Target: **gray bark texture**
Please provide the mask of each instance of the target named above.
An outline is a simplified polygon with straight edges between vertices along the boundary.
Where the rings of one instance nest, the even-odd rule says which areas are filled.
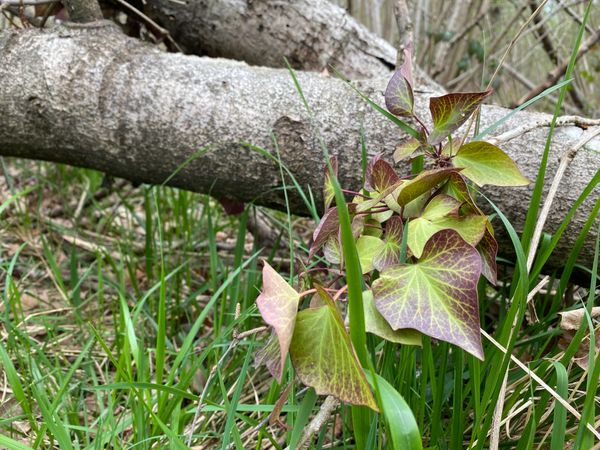
[[[184,2],[169,0],[146,0],[145,12],[170,32],[186,53],[239,60],[249,64],[270,67],[285,67],[285,57],[293,68],[309,71],[330,71],[334,68],[349,79],[361,79],[390,76],[396,65],[396,49],[388,42],[366,28],[342,8],[326,0],[188,0]],[[442,92],[442,88],[419,68],[415,68],[415,76],[422,87]]]
[[[367,30],[341,8],[325,0],[188,0],[184,2],[165,0],[148,0],[144,11],[166,28],[187,53],[240,60],[252,65],[283,67],[285,56],[293,67],[313,71],[321,71],[333,66],[350,78],[369,78],[388,74],[395,66],[396,51],[389,43]]]
[[[340,161],[340,181],[347,188],[359,187],[361,156],[360,132],[364,130],[369,156],[382,151],[389,156],[403,137],[401,131],[367,105],[343,81],[318,73],[298,73],[299,82],[314,112],[314,119],[309,118],[287,70],[256,67],[228,60],[169,54],[127,37],[107,21],[47,30],[6,31],[0,35],[0,118],[0,155],[55,161],[95,169],[135,181],[162,184],[186,159],[205,146],[211,148],[184,168],[168,182],[173,186],[285,209],[280,172],[277,163],[242,144],[247,142],[266,149],[275,156],[276,141],[282,160],[303,187],[310,186],[320,203],[324,159],[320,140]],[[547,222],[551,231],[559,225],[571,205],[600,167],[599,153],[582,148],[569,167]],[[536,176],[548,129],[540,127],[502,146],[531,180]],[[523,224],[532,187],[483,190],[504,211],[518,230]],[[579,138],[583,130],[570,126],[556,131],[550,160],[549,177],[554,172],[559,156]],[[557,264],[573,243],[597,196],[597,189],[578,213],[557,254]],[[388,77],[357,83],[363,92],[380,102]],[[522,111],[504,123],[498,133],[547,116]],[[482,129],[510,112],[500,107],[484,106],[481,114]],[[582,253],[581,262],[591,262],[595,229]],[[298,195],[290,191],[292,211],[302,213],[307,211]],[[417,94],[417,109],[427,118],[427,93]],[[511,244],[500,235],[500,245],[506,252]],[[409,167],[401,164],[399,172],[409,174]]]

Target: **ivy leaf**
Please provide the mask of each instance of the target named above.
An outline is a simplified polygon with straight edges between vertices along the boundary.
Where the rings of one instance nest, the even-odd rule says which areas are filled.
[[[422,217],[428,220],[436,220],[450,215],[454,216],[458,216],[458,211],[461,205],[461,202],[454,198],[446,195],[440,194],[430,200],[423,212]]]
[[[430,191],[439,184],[447,179],[452,173],[456,173],[458,169],[450,167],[448,168],[435,169],[423,171],[415,178],[400,185],[401,189],[398,195],[397,202],[401,207],[425,193]]]
[[[486,229],[487,217],[479,215],[471,215],[464,217],[445,217],[429,220],[422,217],[410,221],[408,225],[408,246],[415,257],[420,258],[427,243],[434,234],[442,230],[449,229],[456,231],[468,244],[474,246],[478,244],[482,238]]]
[[[419,140],[414,138],[410,138],[409,140],[397,146],[393,154],[393,159],[396,163],[411,156],[414,153],[420,148],[422,144]]]
[[[337,235],[330,237],[325,243],[323,247],[323,253],[326,260],[332,264],[341,265],[343,260],[343,254],[339,238]]]
[[[402,219],[398,216],[392,216],[386,223],[384,238],[384,246],[373,259],[372,263],[374,268],[381,271],[390,266],[396,265],[400,262],[401,245],[403,233],[403,224]]]
[[[342,319],[331,298],[323,289],[318,287],[319,292],[326,304],[320,307],[306,309],[298,313],[290,351],[293,365],[301,381],[306,385],[314,388],[319,395],[332,395],[341,400],[356,405],[363,405],[377,411],[377,407],[364,373],[356,356]]]
[[[430,145],[436,145],[442,142],[448,136],[462,125],[472,114],[485,98],[492,94],[492,90],[488,90],[483,92],[461,93],[453,93],[438,97],[432,97],[430,100],[430,110],[433,120],[434,125],[428,139]]]
[[[330,207],[335,196],[335,192],[331,176],[328,165],[326,165],[324,171],[324,185],[323,189],[324,209],[326,210]],[[336,154],[330,157],[329,162],[333,170],[333,174],[337,177],[338,173],[338,160]]]
[[[463,240],[455,230],[443,230],[438,232],[427,242],[421,258],[417,264],[399,266],[385,270],[372,286],[376,307],[394,330],[412,328],[430,336],[457,345],[478,358],[483,359],[480,331],[479,312],[477,297],[477,284],[481,271],[481,259],[477,251]]]
[[[257,351],[255,358],[255,365],[258,366],[264,364],[272,376],[278,380],[281,380],[283,367],[282,368],[281,350],[276,335],[273,333],[269,338],[265,345]]]
[[[401,344],[422,346],[422,340],[421,333],[413,329],[409,329],[393,330],[376,308],[373,299],[373,295],[372,291],[363,291],[363,300],[366,331],[376,335],[388,341]]]
[[[386,243],[377,237],[365,235],[362,235],[356,242],[356,247],[363,274],[366,274],[374,270],[373,259],[383,251]]]
[[[453,165],[463,169],[461,173],[479,186],[482,186],[487,184],[499,186],[522,186],[529,185],[530,181],[522,175],[515,162],[499,148],[489,143],[482,141],[474,141],[460,147],[453,159]]]
[[[282,371],[288,352],[294,331],[294,327],[300,298],[299,294],[266,262],[264,262],[263,273],[263,288],[261,293],[256,300],[257,305],[261,315],[267,324],[273,327],[279,341],[280,353],[280,359],[279,372],[276,378],[281,382]]]
[[[484,234],[476,248],[480,253],[482,261],[482,275],[495,286],[497,283],[497,267],[496,258],[498,250],[498,243],[487,227]]]
[[[309,259],[311,259],[318,250],[333,236],[337,236],[339,229],[339,220],[337,208],[333,207],[326,211],[323,215],[318,225],[313,233],[313,241],[309,251]]]
[[[404,62],[398,71],[395,72],[389,82],[385,92],[385,101],[387,109],[393,114],[397,116],[413,116],[414,101],[412,73],[412,49],[409,45],[404,51]]]
[[[372,191],[383,192],[400,181],[400,179],[393,167],[383,159],[381,159],[383,154],[381,153],[373,158],[368,165],[365,175],[367,188]]]

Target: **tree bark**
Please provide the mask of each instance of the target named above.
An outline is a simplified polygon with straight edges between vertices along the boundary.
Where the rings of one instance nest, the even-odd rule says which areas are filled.
[[[364,79],[376,77],[389,77],[396,64],[396,49],[388,42],[366,28],[342,8],[325,0],[188,0],[184,2],[169,0],[147,0],[145,12],[167,30],[184,49],[186,53],[239,60],[249,64],[271,67],[285,67],[284,56],[295,69],[320,72],[335,69],[350,79]],[[420,86],[441,93],[444,89],[419,68],[415,68],[415,75]]]
[[[319,140],[340,159],[340,178],[343,186],[356,189],[360,181],[361,148],[360,134],[363,129],[369,156],[383,150],[389,156],[402,137],[400,130],[373,110],[340,80],[316,73],[298,73],[298,79],[313,110],[314,121],[307,114],[288,71],[250,66],[240,62],[164,53],[123,35],[111,24],[72,26],[46,31],[30,30],[4,32],[0,37],[0,115],[5,119],[0,130],[0,155],[55,161],[95,169],[138,182],[161,184],[188,158],[203,147],[211,147],[170,179],[169,185],[285,209],[279,167],[274,161],[248,148],[245,142],[267,149],[275,159],[275,140],[282,159],[304,189],[309,186],[320,204],[324,156]],[[600,167],[599,153],[581,150],[570,166],[548,221],[550,231],[555,230],[574,201]],[[548,130],[541,127],[502,146],[531,180],[536,174]],[[523,225],[532,187],[483,190],[507,215],[517,229]],[[583,132],[579,127],[557,129],[547,172],[552,175],[559,157]],[[554,263],[559,264],[589,214],[596,191],[576,216],[561,245]],[[362,91],[379,102],[388,77],[357,83]],[[547,115],[521,112],[504,122],[499,133]],[[482,107],[481,129],[506,115],[510,111],[494,106]],[[289,192],[292,211],[305,214],[307,208],[297,194]],[[417,110],[427,118],[427,95],[417,94]],[[591,262],[594,247],[588,244],[582,252],[582,262]],[[508,251],[510,242],[500,234],[501,246]],[[398,169],[405,174],[410,170],[405,164]],[[598,139],[589,146],[599,149]],[[592,244],[595,231],[588,238]]]

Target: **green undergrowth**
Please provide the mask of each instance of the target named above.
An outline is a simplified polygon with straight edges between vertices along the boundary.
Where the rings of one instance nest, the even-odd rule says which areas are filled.
[[[338,204],[342,246],[336,250],[347,264],[348,302],[343,291],[337,299],[322,287],[298,286],[302,271],[320,271],[329,264],[309,246],[316,222],[246,204],[239,215],[226,214],[220,202],[210,197],[161,186],[138,186],[91,171],[44,163],[4,160],[0,195],[0,449],[213,449],[295,449],[305,441],[305,431],[324,406],[334,405],[306,445],[314,449],[441,449],[489,449],[495,434],[502,449],[598,449],[600,357],[589,348],[598,348],[598,277],[600,242],[585,241],[588,233],[599,228],[598,174],[591,180],[554,234],[544,233],[530,272],[526,264],[547,169],[541,165],[525,230],[515,231],[503,211],[489,203],[491,225],[497,230],[504,228],[517,256],[500,258],[495,286],[483,277],[474,280],[481,329],[487,333],[475,347],[467,342],[444,342],[424,335],[397,334],[390,327],[384,338],[365,332],[374,326],[366,312],[374,297],[361,276],[360,247],[354,242],[351,216],[331,161],[323,154],[329,177],[329,201]],[[277,349],[279,367],[270,371],[263,365],[277,340],[272,339],[255,303],[260,293],[270,290],[304,307],[296,318],[300,332],[287,336],[292,359]],[[336,378],[323,379],[310,361],[313,342],[331,362],[342,361],[360,383],[338,403],[316,393],[315,389],[335,389]],[[248,149],[279,164],[283,188],[300,195],[314,219],[320,219],[311,191],[304,191],[280,161],[277,146],[269,150],[247,145]],[[586,201],[594,204],[570,253],[557,255],[555,250],[579,206]],[[429,250],[401,230],[417,226],[401,220],[395,243],[397,263]],[[270,239],[259,238],[248,231],[258,215],[269,223]],[[587,267],[576,262],[582,245],[594,245],[595,260]],[[547,92],[561,88],[557,115],[573,69],[574,58],[562,82]],[[437,147],[447,135],[448,121],[430,139]],[[549,270],[546,261],[559,258],[565,266]],[[401,129],[417,138],[421,135],[402,121]],[[362,141],[364,156],[370,143]],[[423,168],[418,157],[412,167]],[[311,115],[309,101],[301,97]],[[330,338],[329,348],[319,344]],[[306,268],[309,252],[313,265]],[[362,172],[369,170],[364,157]]]

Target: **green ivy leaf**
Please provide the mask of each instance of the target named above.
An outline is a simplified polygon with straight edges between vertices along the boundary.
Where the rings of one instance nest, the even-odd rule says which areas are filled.
[[[267,324],[273,327],[279,341],[280,353],[280,359],[279,372],[276,378],[281,382],[282,369],[286,359],[294,331],[294,327],[300,298],[299,294],[266,262],[264,262],[263,273],[263,288],[261,294],[257,297],[256,302],[261,315]]]
[[[342,249],[339,238],[337,235],[330,237],[323,246],[323,253],[326,260],[332,264],[341,265],[343,260],[343,254]]]
[[[409,223],[408,230],[408,246],[415,257],[420,258],[424,247],[428,240],[437,232],[444,229],[452,229],[458,232],[465,241],[473,246],[477,245],[482,238],[488,221],[486,215],[472,214],[463,217],[459,217],[459,209],[462,203],[454,198],[444,194],[440,194],[431,199],[423,211],[422,215]]]
[[[397,198],[397,202],[400,206],[404,206],[421,195],[432,190],[435,187],[442,182],[448,179],[451,174],[456,173],[458,169],[450,167],[446,168],[427,170],[422,172],[412,180],[405,182],[400,185],[400,190]]]
[[[335,196],[335,192],[331,176],[328,165],[326,165],[324,171],[324,183],[323,192],[324,206],[324,210],[327,210],[331,205]],[[337,156],[334,155],[330,157],[329,162],[333,170],[334,175],[337,177],[338,173],[338,161]]]
[[[366,274],[374,270],[373,259],[383,251],[386,243],[377,237],[364,235],[356,241],[356,248],[361,266],[362,273]]]
[[[399,266],[385,270],[372,286],[376,307],[394,330],[412,328],[430,336],[457,345],[478,358],[483,359],[480,331],[479,312],[477,297],[477,284],[481,271],[481,259],[477,251],[462,239],[455,230],[443,230],[438,232],[427,242],[421,258],[417,264]]]
[[[472,114],[485,98],[491,95],[492,91],[488,90],[483,92],[461,93],[453,93],[438,97],[432,97],[430,100],[430,110],[433,120],[434,125],[428,139],[429,145],[436,145],[442,142],[448,136],[460,127]]]
[[[463,169],[461,173],[478,185],[482,186],[487,184],[499,186],[522,186],[527,185],[531,182],[522,175],[515,162],[499,148],[489,143],[482,141],[474,141],[460,147],[453,159],[453,166]]]
[[[374,256],[372,263],[374,268],[381,271],[388,267],[399,264],[400,258],[402,237],[403,235],[403,224],[402,219],[398,216],[393,216],[385,223],[384,245],[380,252]]]
[[[461,205],[461,202],[454,198],[446,195],[441,194],[436,196],[430,200],[423,212],[422,217],[428,220],[436,220],[450,215],[454,216],[458,216],[458,211]]]
[[[394,152],[393,157],[394,162],[398,162],[409,157],[418,150],[419,150],[422,144],[419,140],[414,138],[410,138],[409,140],[397,146]]]
[[[414,100],[412,73],[412,49],[409,47],[404,50],[404,62],[398,71],[395,72],[389,82],[385,92],[385,103],[388,110],[393,114],[397,116],[413,116]]]
[[[309,308],[298,313],[290,351],[293,365],[301,381],[306,385],[314,388],[319,395],[332,395],[343,401],[356,405],[363,405],[377,411],[377,407],[364,373],[357,359],[349,337],[347,333],[341,316],[331,298],[323,289],[318,287],[319,293],[327,305],[316,308]]]
[[[422,334],[413,329],[409,329],[393,330],[376,308],[373,299],[373,293],[370,291],[363,291],[363,301],[365,317],[365,323],[366,331],[376,335],[388,341],[406,345],[413,345],[422,346]]]

